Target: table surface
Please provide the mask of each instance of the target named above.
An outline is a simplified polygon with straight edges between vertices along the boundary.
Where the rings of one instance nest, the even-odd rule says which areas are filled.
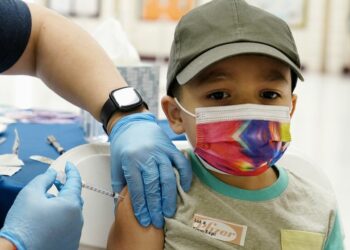
[[[46,137],[49,135],[54,135],[61,145],[66,151],[79,145],[87,143],[84,138],[84,133],[82,128],[78,123],[64,124],[43,124],[21,123],[10,124],[6,132],[7,141],[0,145],[0,154],[7,154],[12,152],[12,147],[15,135],[13,130],[16,128],[20,138],[20,145],[18,154],[20,159],[25,163],[21,170],[12,176],[0,176],[0,229],[2,226],[5,218],[8,211],[12,205],[19,191],[31,180],[36,176],[45,172],[49,165],[29,159],[30,155],[40,155],[55,159],[60,156],[48,142]],[[166,120],[160,120],[159,125],[172,140],[183,140],[185,139],[184,135],[177,135],[172,132]]]

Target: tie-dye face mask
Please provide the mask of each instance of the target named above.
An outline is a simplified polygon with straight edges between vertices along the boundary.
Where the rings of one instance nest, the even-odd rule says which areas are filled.
[[[175,99],[180,108],[188,114],[196,118],[196,139],[195,152],[200,159],[217,170],[217,172],[240,176],[254,176],[259,175],[264,172],[278,160],[279,160],[287,148],[291,140],[290,129],[290,119],[289,108],[285,106],[278,106],[249,104],[226,106],[199,108],[195,108],[196,115],[188,111]]]

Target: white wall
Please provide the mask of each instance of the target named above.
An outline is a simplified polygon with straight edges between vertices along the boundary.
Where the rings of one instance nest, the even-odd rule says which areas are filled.
[[[301,28],[293,28],[292,31],[294,35],[302,63],[306,68],[308,70],[313,71],[317,71],[321,69],[322,59],[323,44],[322,37],[323,39],[324,21],[324,10],[325,0],[309,0],[307,4],[306,15],[306,20],[305,27]]]
[[[306,25],[302,28],[292,28],[302,61],[308,70],[315,72],[320,71],[324,62],[328,72],[340,72],[345,63],[350,61],[349,59],[350,55],[349,34],[350,27],[347,27],[346,20],[350,8],[348,0],[306,0],[307,2]],[[140,21],[140,11],[137,1],[121,0],[117,4],[117,15],[129,36],[130,40],[142,55],[151,56],[166,57],[169,53],[174,30],[176,23],[168,21],[158,22],[150,22]],[[329,23],[325,23],[325,15],[328,11],[329,17]],[[324,40],[326,25],[328,25],[329,32]],[[330,7],[326,9],[327,1],[329,1]],[[323,53],[326,53],[325,63]],[[207,2],[206,0],[200,2]]]
[[[314,72],[318,72],[322,69],[322,65],[325,64],[327,72],[336,73],[340,72],[343,66],[350,63],[350,24],[348,17],[350,10],[349,0],[304,0],[307,2],[306,23],[305,27],[301,28],[292,28],[300,55],[301,59],[307,70]],[[109,17],[114,17],[119,19],[128,35],[131,42],[137,49],[140,54],[146,56],[153,56],[163,58],[168,56],[176,23],[171,21],[153,22],[140,20],[141,12],[140,1],[134,0],[102,0],[102,14],[100,18],[96,19],[72,19],[88,31],[93,32],[102,20]],[[326,23],[325,17],[328,12],[330,22]],[[45,0],[31,0],[43,4]],[[208,0],[200,0],[199,3],[203,3],[208,2]],[[328,24],[328,34],[323,33],[326,29]],[[330,8],[325,8],[328,2]]]
[[[343,67],[345,63],[350,67],[350,5],[350,1],[346,0],[331,0],[332,4],[330,10],[330,19],[328,41],[329,47],[328,45],[327,62],[327,68],[329,72],[338,72]]]
[[[310,72],[320,72],[323,62],[323,52],[326,51],[326,58],[325,63],[327,72],[336,73],[341,71],[342,67],[346,64],[350,65],[350,23],[346,22],[350,11],[349,0],[307,0],[308,5],[307,12],[307,22],[304,28],[292,28],[301,57],[303,63]],[[89,32],[93,32],[103,20],[110,17],[114,17],[119,19],[128,35],[131,42],[137,49],[141,55],[158,57],[163,58],[168,56],[176,23],[168,21],[159,22],[159,23],[140,21],[140,8],[137,4],[141,1],[131,0],[102,0],[102,15],[98,19],[80,18],[71,19]],[[45,95],[50,97],[49,102],[45,102],[45,108],[73,110],[77,110],[77,108],[60,98],[50,90],[39,80],[28,77],[13,77],[1,76],[0,81],[1,86],[6,86],[9,94],[1,98],[0,105],[5,105],[9,104],[24,108],[31,107],[40,107],[42,102],[39,96]],[[327,47],[325,48],[324,34],[325,26],[324,18],[326,11],[325,6],[327,1],[329,1],[330,7],[326,9],[329,13],[329,32],[326,36]],[[40,4],[44,4],[46,0],[30,0],[30,2],[35,2]],[[202,0],[199,2],[206,2],[209,0]],[[26,90],[21,92],[19,89]]]

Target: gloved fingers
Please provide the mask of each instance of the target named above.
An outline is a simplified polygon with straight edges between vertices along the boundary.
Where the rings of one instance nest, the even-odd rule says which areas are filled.
[[[68,162],[67,161],[65,169],[66,177],[66,182],[61,189],[58,195],[60,197],[64,197],[64,198],[73,202],[78,201],[82,208],[83,202],[81,196],[82,183],[80,175],[78,170],[72,163]]]
[[[54,184],[57,190],[60,191],[61,191],[62,187],[63,189],[64,184],[63,184],[59,181],[56,179],[54,182]]]
[[[46,172],[34,178],[25,188],[26,189],[34,189],[39,191],[43,193],[46,193],[54,183],[57,173],[54,169],[50,168],[48,168]]]
[[[47,192],[46,196],[48,199],[51,198],[57,197],[55,195],[48,193]]]
[[[126,181],[125,179],[123,170],[121,165],[120,164],[121,160],[113,156],[113,154],[111,154],[111,178],[112,188],[114,192],[120,193],[125,186],[126,185]],[[113,147],[113,145],[111,142],[111,147]]]
[[[169,217],[175,216],[174,215],[176,210],[177,188],[176,179],[172,164],[168,158],[161,158],[159,161],[159,170],[161,189],[162,209],[164,216]]]
[[[127,166],[123,166],[123,169],[128,169],[128,171],[129,172],[125,172],[125,177],[128,187],[129,193],[133,208],[134,212],[134,214],[140,224],[145,227],[149,226],[151,222],[151,219],[148,211],[146,202],[145,198],[145,194],[142,176],[140,171],[132,171],[132,173],[129,173],[130,170],[134,169],[129,165]]]
[[[178,170],[180,177],[180,183],[184,191],[187,192],[190,190],[192,179],[192,169],[189,160],[185,158],[184,154],[181,152],[175,147],[171,155],[171,160],[173,164],[174,167]]]
[[[162,210],[161,194],[160,185],[160,178],[159,174],[158,165],[154,158],[150,157],[144,164],[146,165],[143,168],[144,170],[142,174],[148,210],[153,224],[157,228],[162,228],[164,224],[164,220]]]

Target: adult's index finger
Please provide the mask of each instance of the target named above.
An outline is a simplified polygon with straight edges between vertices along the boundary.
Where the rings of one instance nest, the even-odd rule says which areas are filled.
[[[67,162],[66,165],[65,169],[66,177],[66,182],[59,193],[58,196],[76,200],[77,199],[81,200],[82,181],[78,170],[71,162]]]

